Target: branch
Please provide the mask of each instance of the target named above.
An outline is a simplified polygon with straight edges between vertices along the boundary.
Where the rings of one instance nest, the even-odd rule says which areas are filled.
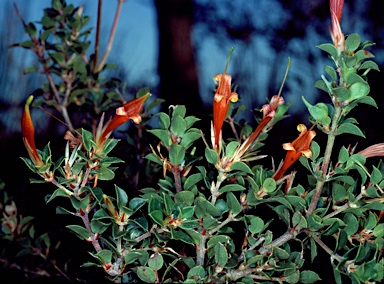
[[[310,205],[306,214],[306,218],[313,213],[316,208],[321,195],[322,190],[325,183],[328,169],[334,144],[335,139],[337,132],[338,123],[342,112],[342,108],[337,100],[335,106],[334,114],[332,120],[331,129],[328,134],[328,138],[325,153],[321,170],[323,174],[318,178],[316,186]]]
[[[102,11],[102,0],[99,0],[98,2],[97,21],[96,31],[95,44],[95,49],[93,63],[93,72],[94,74],[97,67],[100,44],[100,31],[101,23]]]
[[[313,234],[309,234],[315,241],[318,244],[330,255],[339,262],[343,261],[345,259],[337,254],[333,254],[335,253],[323,242],[321,240],[317,235]]]
[[[269,244],[264,246],[259,250],[258,249],[258,253],[264,255],[268,253],[272,248],[277,247],[278,247],[291,240],[295,238],[295,237],[300,233],[296,231],[290,232],[290,230],[288,230],[288,231],[278,238],[273,241]]]
[[[125,2],[125,0],[118,0],[118,4],[115,15],[113,24],[111,30],[109,38],[107,45],[107,47],[100,62],[95,69],[95,73],[96,73],[100,72],[103,68],[107,59],[108,56],[112,48],[112,46],[114,39],[118,21],[122,6],[123,2]]]

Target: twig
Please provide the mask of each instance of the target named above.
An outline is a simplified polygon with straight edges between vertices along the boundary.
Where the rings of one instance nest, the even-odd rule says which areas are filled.
[[[173,165],[172,168],[172,172],[174,176],[176,189],[176,192],[181,192],[183,190],[182,187],[181,183],[180,172],[179,165]]]
[[[101,251],[102,249],[100,245],[97,237],[93,232],[90,226],[90,224],[88,216],[88,212],[85,211],[81,212],[78,211],[77,214],[82,220],[86,228],[89,232],[90,236],[90,240],[92,244],[96,251],[97,252]]]
[[[342,212],[347,209],[352,207],[351,204],[353,204],[358,201],[363,197],[363,193],[361,192],[352,203],[348,202],[340,207],[338,209],[323,217],[322,219],[325,220],[337,215],[338,214]]]
[[[316,186],[310,205],[306,214],[306,218],[307,217],[312,214],[316,208],[321,195],[322,190],[326,180],[327,173],[334,144],[335,139],[337,132],[337,128],[338,124],[342,111],[342,109],[338,101],[335,102],[335,109],[334,114],[332,120],[331,129],[328,134],[328,138],[322,166],[321,170],[323,174],[318,178]]]
[[[278,247],[289,241],[293,239],[297,236],[299,232],[295,231],[295,230],[292,232],[291,233],[289,229],[288,231],[278,238],[273,241],[269,244],[264,246],[259,250],[258,249],[258,253],[264,255],[268,253],[273,247]]]
[[[113,43],[116,30],[118,21],[122,6],[123,2],[125,2],[125,0],[118,0],[118,6],[117,6],[115,15],[113,23],[108,41],[106,49],[100,62],[97,66],[95,70],[95,73],[97,73],[101,71],[104,66],[108,56],[112,48],[112,45]]]
[[[318,244],[330,255],[339,262],[343,261],[345,259],[337,254],[333,254],[335,253],[323,242],[321,240],[317,235],[313,234],[309,234],[315,241]]]
[[[95,45],[95,49],[93,62],[93,71],[95,74],[96,67],[97,69],[99,51],[100,45],[100,32],[102,13],[102,6],[103,2],[102,0],[98,0],[97,22],[96,30]]]

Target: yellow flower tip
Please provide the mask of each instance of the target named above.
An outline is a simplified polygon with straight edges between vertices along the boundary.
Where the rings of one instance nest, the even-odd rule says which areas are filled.
[[[32,102],[34,98],[34,96],[32,95],[30,95],[27,100],[26,103],[26,105],[24,106],[29,107]]]
[[[300,133],[306,130],[307,129],[305,125],[303,124],[299,124],[297,127],[297,129]]]
[[[301,153],[307,158],[311,158],[312,157],[312,153],[311,150],[307,149],[308,150],[303,150]]]
[[[222,74],[219,74],[215,75],[213,79],[216,85],[219,83],[221,78],[222,78]]]
[[[214,101],[218,103],[219,102],[224,98],[224,95],[223,95],[216,93],[214,96]]]
[[[289,143],[284,143],[283,145],[283,149],[285,150],[289,150],[287,151],[291,150],[295,150],[295,149],[290,141]]]
[[[233,103],[238,101],[238,94],[236,92],[232,92],[231,94],[230,101],[233,102]]]
[[[133,117],[131,118],[132,120],[135,124],[139,124],[142,120],[141,116],[137,115],[139,116]]]

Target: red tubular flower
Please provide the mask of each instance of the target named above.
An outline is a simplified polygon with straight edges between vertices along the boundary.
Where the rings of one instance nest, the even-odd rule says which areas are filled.
[[[344,4],[344,0],[330,0],[330,10],[332,22],[332,28],[329,28],[331,36],[335,46],[340,48],[341,50],[345,50],[345,38],[340,26],[340,24],[342,16],[342,12]]]
[[[220,74],[216,75],[214,79],[218,82],[218,86],[215,93],[213,105],[213,117],[214,139],[214,147],[218,149],[219,140],[222,127],[224,121],[227,113],[230,101],[233,102],[238,102],[238,94],[235,92],[231,92],[231,81],[232,77],[224,72],[224,74]]]
[[[278,95],[274,95],[276,96],[273,96],[269,104],[267,104],[263,105],[262,109],[263,113],[263,118],[260,122],[258,126],[256,128],[246,140],[245,140],[240,149],[240,156],[251,146],[254,141],[268,124],[271,120],[275,117],[277,108],[281,105],[285,103],[284,98]]]
[[[370,146],[363,150],[359,152],[357,153],[361,155],[362,155],[367,158],[373,157],[384,156],[384,143],[379,143]]]
[[[311,140],[316,136],[316,132],[312,130],[308,130],[304,124],[299,124],[297,128],[300,133],[299,137],[292,142],[283,144],[283,148],[288,151],[282,165],[278,170],[273,176],[274,180],[279,180],[290,166],[303,155],[309,158],[313,155],[310,149]]]
[[[44,166],[44,162],[42,161],[40,156],[37,151],[35,144],[34,135],[34,127],[32,119],[30,113],[29,107],[33,100],[33,96],[30,96],[27,100],[25,106],[24,111],[22,115],[21,124],[23,140],[25,146],[32,161],[35,165],[36,166],[40,167]]]
[[[148,93],[140,98],[136,98],[128,102],[121,107],[116,109],[116,115],[110,120],[106,124],[103,128],[101,128],[102,124],[102,120],[100,123],[97,131],[96,138],[96,143],[98,147],[98,151],[102,151],[101,150],[105,142],[108,138],[114,129],[115,129],[122,124],[128,121],[128,120],[132,120],[135,124],[139,124],[141,121],[141,117],[140,115],[142,111],[144,104],[146,100],[150,95],[150,93]]]

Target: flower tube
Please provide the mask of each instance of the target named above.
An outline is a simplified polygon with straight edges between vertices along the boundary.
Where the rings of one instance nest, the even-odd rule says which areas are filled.
[[[116,109],[116,115],[110,120],[102,127],[102,121],[101,121],[97,130],[96,141],[98,152],[101,150],[105,142],[108,138],[114,129],[118,127],[129,120],[132,120],[135,124],[139,124],[142,119],[140,115],[142,111],[144,104],[146,100],[150,95],[150,93],[148,93],[140,98],[136,98],[128,102],[121,107]]]
[[[21,125],[23,140],[25,146],[28,152],[30,158],[35,166],[39,167],[43,167],[45,165],[37,151],[35,144],[34,133],[34,127],[32,119],[30,113],[29,107],[32,102],[34,97],[30,96],[27,100],[25,106],[22,116],[21,121]]]

